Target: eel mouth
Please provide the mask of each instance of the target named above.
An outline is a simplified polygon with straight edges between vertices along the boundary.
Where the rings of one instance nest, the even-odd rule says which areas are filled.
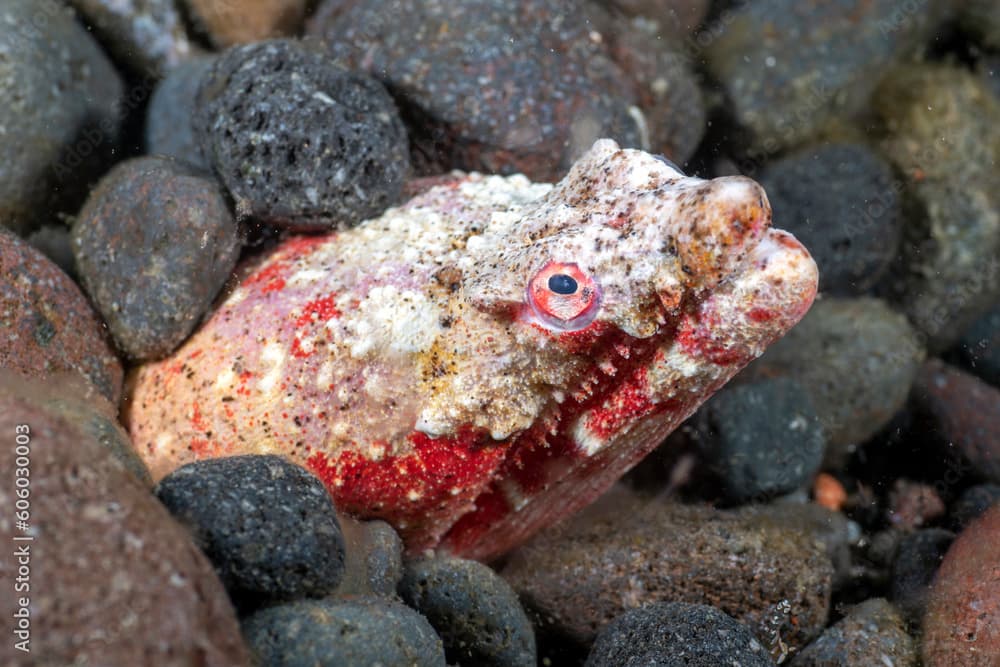
[[[817,265],[805,246],[790,233],[783,230],[771,228],[750,253],[744,271],[759,272],[766,283],[773,287],[773,292],[780,301],[774,305],[785,311],[788,318],[792,320],[789,327],[798,322],[811,306],[817,293],[819,274]]]

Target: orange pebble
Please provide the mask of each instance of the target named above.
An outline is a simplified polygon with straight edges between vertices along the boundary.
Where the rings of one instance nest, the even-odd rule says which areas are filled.
[[[834,477],[827,473],[819,473],[814,482],[813,493],[815,501],[822,506],[835,511],[840,511],[847,499],[847,493],[842,484]]]

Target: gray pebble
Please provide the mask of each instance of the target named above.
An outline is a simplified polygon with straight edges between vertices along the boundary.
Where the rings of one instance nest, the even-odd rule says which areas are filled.
[[[989,51],[1000,51],[1000,4],[995,0],[965,0],[954,4],[958,10],[958,21],[961,26],[975,37]]]
[[[237,228],[217,183],[183,163],[164,158],[148,157],[130,160],[118,165],[96,186],[73,227],[73,249],[83,286],[104,318],[119,347],[134,360],[146,360],[164,357],[178,347],[198,324],[235,266],[240,246]]]
[[[939,352],[953,345],[967,328],[1000,301],[1000,171],[993,166],[1000,161],[1000,130],[994,120],[1000,116],[1000,103],[974,74],[961,68],[934,64],[921,64],[898,69],[882,81],[872,101],[879,125],[886,130],[878,145],[904,179],[904,214],[907,221],[898,258],[882,288],[886,297],[903,311],[922,335],[930,352]]]
[[[748,377],[758,374],[764,376],[785,375],[794,379],[809,393],[827,437],[825,465],[833,469],[841,468],[855,448],[883,428],[904,405],[925,353],[918,336],[904,316],[892,310],[882,301],[869,298],[826,298],[816,302],[799,324],[747,368]]]
[[[985,483],[973,486],[965,490],[953,504],[950,509],[950,517],[956,530],[960,531],[975,519],[984,514],[986,510],[995,504],[1000,503],[1000,484]]]
[[[752,154],[767,156],[818,134],[825,126],[862,110],[879,79],[893,64],[920,49],[939,21],[939,2],[914,3],[910,12],[897,0],[873,0],[865,3],[819,0],[760,0],[741,3],[715,21],[717,35],[706,51],[709,69],[723,86],[736,121],[751,131],[753,144]]]
[[[737,664],[743,667],[773,667],[775,663],[764,647],[753,635],[748,628],[726,614],[711,606],[677,602],[660,602],[627,611],[616,618],[598,634],[586,662],[587,667],[615,667],[649,665],[660,667],[717,667],[728,664]]]
[[[756,515],[763,521],[770,521],[779,526],[812,536],[817,541],[823,544],[833,566],[834,572],[833,589],[838,589],[850,581],[852,560],[850,546],[856,539],[856,531],[860,530],[856,524],[852,525],[843,513],[828,509],[814,502],[804,502],[784,501],[780,499],[765,505],[754,505],[746,507],[745,511],[748,516]]]
[[[260,610],[245,620],[242,625],[243,636],[260,666],[280,665],[284,667],[326,667],[371,666],[444,667],[445,659],[441,641],[425,618],[402,604],[384,598],[336,601],[332,600],[303,600]]]
[[[214,57],[201,57],[186,61],[173,69],[155,88],[147,108],[144,139],[146,152],[174,157],[207,170],[209,166],[204,156],[199,142],[194,133],[193,120],[197,90],[203,76],[211,67],[214,62]]]
[[[397,585],[403,575],[402,553],[403,545],[401,538],[388,523],[378,520],[360,522],[348,516],[340,515],[340,524],[345,543],[345,560],[344,575],[333,595],[340,597],[351,596],[370,596],[374,595],[395,596]]]
[[[862,109],[885,68],[918,50],[935,28],[940,17],[940,1],[914,3],[914,11],[906,11],[897,0],[874,0],[860,5],[852,0],[771,0],[767,2],[740,2],[734,10],[722,14],[715,24],[719,26],[707,51],[709,69],[722,84],[736,121],[751,131],[752,154],[767,156],[818,134],[823,128]]]
[[[788,667],[873,667],[879,665],[891,665],[895,667],[914,667],[918,662],[918,654],[914,640],[907,634],[904,621],[899,612],[887,600],[880,598],[872,598],[851,608],[846,616],[828,629],[817,639],[793,657]]]
[[[332,56],[352,68],[372,73],[394,94],[409,125],[415,164],[422,175],[433,175],[456,168],[494,173],[523,173],[535,181],[557,181],[578,157],[600,137],[616,139],[623,147],[642,147],[645,122],[627,76],[612,60],[581,6],[569,12],[563,0],[522,0],[514,6],[507,0],[350,0],[320,4],[306,32],[324,40]]]
[[[973,323],[962,335],[952,353],[953,357],[970,372],[996,387],[1000,388],[1000,305],[997,305]]]
[[[158,78],[187,58],[199,49],[188,40],[180,13],[172,0],[67,0],[81,15],[86,25],[93,28],[98,37],[118,61],[140,76]]]
[[[56,0],[7,0],[0,5],[0,113],[0,219],[0,225],[24,233],[40,223],[50,221],[57,212],[73,212],[85,196],[89,178],[101,173],[118,141],[123,85],[119,76],[96,42],[74,19],[72,12]]]
[[[63,225],[43,225],[31,233],[26,239],[29,244],[41,252],[71,278],[78,279],[73,255],[70,229]]]

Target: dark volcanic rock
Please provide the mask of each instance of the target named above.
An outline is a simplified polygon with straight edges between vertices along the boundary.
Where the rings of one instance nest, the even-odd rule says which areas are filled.
[[[427,618],[443,641],[449,663],[502,667],[535,667],[537,660],[534,633],[516,595],[507,583],[488,567],[475,561],[451,558],[433,558],[408,563],[398,589],[403,600]]]
[[[725,89],[736,120],[751,131],[756,149],[766,156],[817,134],[827,123],[852,115],[863,107],[883,73],[902,58],[920,49],[939,19],[939,1],[913,3],[911,12],[895,0],[874,0],[863,3],[844,1],[763,0],[742,4],[726,19],[707,51],[709,68]]]
[[[995,667],[1000,647],[1000,570],[997,566],[997,546],[1000,542],[1000,506],[995,506],[963,531],[948,551],[934,580],[928,599],[927,611],[923,621],[923,655],[925,667]]]
[[[765,379],[725,388],[712,397],[699,411],[696,421],[702,436],[699,440],[706,464],[720,477],[727,499],[736,502],[770,497],[793,491],[808,482],[822,462],[826,439],[810,397],[796,381],[786,378]]]
[[[738,665],[742,667],[769,667],[776,665],[769,654],[748,628],[726,614],[711,606],[678,602],[659,602],[628,611],[619,616],[599,633],[586,663],[587,667],[618,667],[624,665],[656,665],[660,667],[716,667],[727,664]]]
[[[0,7],[0,123],[0,225],[22,232],[50,219],[57,212],[74,211],[86,193],[87,179],[100,173],[118,140],[119,108],[123,92],[122,81],[97,44],[74,19],[72,12],[56,0],[6,0]]]
[[[69,0],[69,4],[81,14],[86,25],[93,28],[98,37],[119,62],[127,66],[139,75],[157,79],[198,50],[188,39],[181,16],[172,0]]]
[[[161,359],[180,345],[202,318],[235,266],[240,246],[236,224],[216,183],[183,163],[157,157],[136,158],[118,165],[102,180],[79,215],[73,229],[73,249],[83,285],[102,314],[119,347],[134,360]]]
[[[627,609],[655,601],[710,603],[748,626],[768,646],[777,635],[791,646],[798,648],[820,632],[826,621],[833,570],[821,544],[808,535],[783,526],[771,518],[756,513],[724,512],[704,507],[655,502],[644,505],[617,489],[565,523],[549,528],[513,554],[501,572],[532,613],[567,640],[586,644],[592,641],[599,628]]]
[[[102,324],[75,283],[39,252],[11,233],[0,228],[0,306],[0,368],[8,368],[30,377],[41,377],[69,370],[78,373],[92,384],[116,406],[121,396],[123,368],[110,346]]]
[[[357,665],[404,665],[416,667],[445,667],[445,658],[441,642],[428,622],[419,614],[398,602],[383,598],[338,601],[334,600],[304,600],[267,608],[257,612],[244,621],[242,629],[247,642],[260,665],[281,665],[285,667],[341,667]]]
[[[202,78],[197,97],[195,128],[207,159],[235,200],[239,216],[250,215],[264,222],[306,229],[346,228],[378,215],[397,200],[409,171],[407,134],[391,98],[375,79],[337,67],[328,56],[292,40],[276,40],[229,49]]]
[[[239,603],[254,604],[324,595],[335,589],[343,575],[344,543],[332,501],[322,483],[307,471],[277,456],[256,456],[252,455],[204,460],[183,466],[162,479],[156,488],[156,495],[177,519],[191,530],[197,543],[211,559],[231,596]]]
[[[974,322],[961,337],[954,352],[964,367],[969,371],[995,387],[1000,388],[1000,305],[998,305]]]
[[[927,600],[928,588],[945,554],[955,537],[954,533],[938,528],[931,528],[910,533],[901,539],[892,568],[891,579],[891,598],[909,620],[917,623],[924,613]]]
[[[883,598],[872,598],[852,608],[845,617],[829,628],[815,641],[790,660],[789,667],[873,667],[877,665],[891,665],[895,667],[914,667],[918,660],[917,648],[913,639],[907,634],[904,621],[897,610]]]
[[[640,147],[643,122],[636,118],[630,82],[592,35],[593,28],[581,11],[567,12],[567,4],[558,0],[530,0],[512,5],[508,0],[474,0],[458,3],[439,0],[348,0],[322,3],[311,21],[308,32],[325,40],[331,54],[352,68],[362,69],[379,78],[393,94],[409,124],[418,171],[428,175],[456,168],[499,173],[523,172],[535,181],[555,181],[600,137],[614,138],[625,147]]]
[[[953,524],[957,529],[961,529],[980,516],[993,505],[1000,503],[1000,484],[980,484],[966,489],[950,508],[950,514]]]
[[[938,352],[952,345],[972,323],[1000,301],[1000,171],[994,167],[1000,160],[1000,127],[992,120],[1000,116],[1000,103],[974,74],[957,67],[927,64],[900,68],[882,81],[873,101],[882,137],[879,146],[903,177],[905,229],[900,253],[883,290],[921,332],[930,351]]]
[[[772,207],[775,226],[790,232],[808,248],[820,269],[820,291],[841,295],[859,294],[874,286],[895,257],[902,232],[900,193],[903,184],[896,182],[888,164],[864,146],[852,144],[834,144],[807,148],[769,165],[760,178]]]
[[[0,469],[12,472],[18,467],[30,468],[29,527],[26,531],[15,524],[15,484],[0,485],[0,506],[8,508],[0,519],[0,536],[11,549],[22,547],[30,550],[30,590],[0,597],[0,612],[9,622],[26,603],[30,605],[31,656],[17,651],[10,633],[0,647],[0,665],[141,665],[231,667],[249,663],[232,608],[209,562],[193,543],[187,533],[126,469],[87,434],[21,400],[0,395],[0,432],[6,434],[7,444],[0,448]],[[20,564],[7,555],[0,559],[0,578],[12,586]],[[16,447],[15,433],[23,433],[27,425],[26,453]],[[31,542],[14,542],[14,536],[32,536]]]
[[[202,152],[202,148],[195,134],[193,125],[197,90],[202,78],[215,62],[213,57],[198,57],[177,66],[158,84],[153,93],[147,110],[144,140],[146,152],[173,157],[198,167],[208,169],[208,164]]]
[[[934,358],[925,363],[914,385],[911,398],[914,410],[926,424],[926,430],[942,448],[950,454],[958,454],[964,459],[965,467],[989,481],[1000,483],[1000,389],[991,386],[971,375]]]
[[[1000,4],[993,0],[965,0],[954,4],[959,10],[958,21],[964,29],[976,36],[980,43],[989,50],[996,51],[1000,50]]]
[[[841,467],[855,446],[867,440],[886,424],[904,406],[924,353],[917,334],[902,315],[891,310],[884,302],[874,299],[827,298],[816,302],[800,323],[748,368],[747,377],[785,375],[795,379],[809,393],[827,437],[826,466],[835,469]]]

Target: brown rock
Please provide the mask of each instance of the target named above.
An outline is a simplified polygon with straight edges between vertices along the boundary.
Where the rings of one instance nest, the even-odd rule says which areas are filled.
[[[657,601],[690,602],[714,606],[748,626],[769,649],[780,641],[797,648],[821,631],[827,618],[833,572],[823,546],[812,538],[782,526],[765,516],[750,512],[723,512],[704,507],[654,502],[645,505],[618,487],[591,507],[564,523],[555,525],[513,554],[501,573],[532,611],[553,624],[557,632],[584,645],[592,642],[598,630],[623,611]]]
[[[107,398],[117,405],[121,395],[123,374],[122,366],[112,349],[101,322],[76,284],[46,257],[10,232],[0,229],[0,332],[0,368],[9,368],[28,377],[43,377],[63,371],[75,371],[93,384]]]
[[[184,0],[195,22],[206,32],[217,47],[222,48],[237,44],[256,42],[275,37],[293,35],[300,29],[309,4],[308,0]]]
[[[851,555],[852,530],[847,518],[843,513],[831,510],[814,502],[799,503],[786,501],[760,506],[755,510],[763,517],[768,517],[773,523],[801,534],[811,536],[814,541],[823,545],[834,569],[834,589],[840,588],[850,581],[852,560]]]
[[[5,619],[17,618],[20,608],[30,612],[30,656],[19,651],[9,637],[0,646],[0,665],[132,665],[232,667],[249,664],[231,605],[211,566],[186,533],[121,464],[84,433],[19,399],[0,398],[0,429],[6,444],[0,448],[0,469],[12,471],[25,466],[30,472],[28,530],[15,523],[15,484],[0,485],[0,507],[8,508],[0,518],[0,538],[13,549],[25,550],[19,562],[8,550],[0,560],[0,580],[10,583],[18,576],[26,578],[30,588],[1,598],[0,611]],[[25,452],[14,446],[27,425]],[[14,541],[14,537],[31,537],[31,541]]]
[[[603,4],[630,16],[641,16],[643,20],[650,22],[665,39],[675,40],[691,34],[706,16],[710,3],[706,0],[602,0]]]
[[[928,607],[923,623],[923,656],[926,667],[997,667],[1000,663],[1000,560],[997,546],[1000,542],[1000,506],[993,506],[987,513],[967,527],[949,549],[936,576],[930,592]]]
[[[935,359],[930,359],[923,366],[912,389],[911,400],[915,410],[925,422],[923,429],[945,444],[949,451],[957,451],[965,460],[965,467],[993,482],[1000,482],[1000,390],[989,385],[974,376]]]
[[[117,409],[87,381],[73,373],[58,373],[44,380],[28,379],[8,370],[0,369],[0,399],[19,399],[45,412],[52,417],[65,420],[106,449],[147,488],[153,488],[152,479],[145,464],[132,446],[130,437],[117,420]]]
[[[706,111],[702,96],[688,59],[676,49],[679,40],[667,40],[661,33],[658,23],[637,19],[629,20],[622,17],[613,17],[602,29],[612,59],[621,69],[632,88],[632,92],[646,120],[646,142],[650,152],[663,154],[681,166],[691,157],[702,138],[707,124]]]

